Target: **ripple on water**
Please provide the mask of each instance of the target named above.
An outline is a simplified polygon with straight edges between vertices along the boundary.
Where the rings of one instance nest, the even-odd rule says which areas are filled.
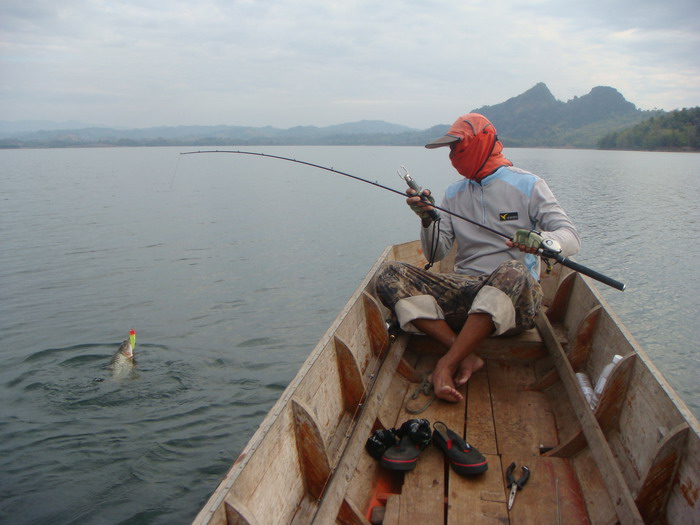
[[[1,268],[0,334],[3,360],[0,377],[4,406],[0,426],[1,520],[28,523],[95,524],[188,522],[208,497],[382,249],[388,244],[416,238],[416,225],[387,204],[384,192],[367,193],[375,211],[366,217],[332,199],[338,181],[320,177],[315,185],[334,218],[332,224],[317,220],[319,209],[309,208],[287,215],[290,192],[297,188],[299,178],[276,179],[266,163],[244,172],[255,176],[235,178],[236,191],[250,196],[265,193],[272,215],[231,205],[230,159],[210,158],[168,192],[160,192],[159,180],[171,183],[174,150],[166,148],[103,148],[92,150],[4,151],[1,175],[13,198],[4,200],[1,227],[6,239]],[[696,342],[698,284],[694,284],[697,228],[693,204],[698,201],[697,155],[516,149],[509,151],[516,163],[543,176],[577,224],[584,243],[578,262],[628,283],[628,291],[607,297],[672,385],[688,400],[698,399]],[[431,174],[434,161],[409,148],[356,148],[308,148],[308,156],[343,157],[353,172],[375,168],[378,158],[390,166],[409,160]],[[107,364],[119,345],[114,329],[135,326],[142,336],[137,348],[138,376],[129,381],[112,382]],[[139,188],[129,195],[129,213],[123,213],[124,188]],[[435,174],[434,184],[444,188],[454,177]],[[684,210],[683,220],[667,221],[668,210]],[[661,172],[664,178],[664,193],[652,192]],[[658,227],[649,228],[649,217],[663,217]],[[388,225],[371,231],[373,223]]]

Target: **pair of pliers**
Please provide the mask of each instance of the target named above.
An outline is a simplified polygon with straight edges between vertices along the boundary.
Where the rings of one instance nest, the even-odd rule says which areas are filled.
[[[509,511],[512,508],[517,491],[522,489],[527,482],[530,476],[530,469],[526,466],[522,466],[523,475],[517,480],[513,477],[513,472],[516,466],[515,461],[509,465],[506,471],[506,476],[508,484],[507,487],[510,488],[510,492],[507,507]]]

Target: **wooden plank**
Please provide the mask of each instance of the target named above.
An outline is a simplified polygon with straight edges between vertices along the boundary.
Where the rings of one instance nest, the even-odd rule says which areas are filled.
[[[347,418],[341,373],[335,347],[334,338],[328,342],[324,352],[316,361],[307,375],[305,380],[297,389],[294,398],[308,407],[309,411],[313,416],[326,447],[331,464],[335,463],[344,443],[343,439],[344,433],[342,428],[351,422]]]
[[[472,444],[484,454],[498,454],[498,450],[489,382],[488,370],[491,362],[487,361],[485,366],[471,376],[467,384],[467,399],[466,440]]]
[[[580,453],[569,460],[573,466],[577,476],[589,517],[590,523],[595,524],[610,524],[617,523],[616,511],[612,501],[613,495],[610,494],[594,458],[591,449],[587,448]]]
[[[363,374],[365,381],[368,382],[368,376],[372,373],[371,366],[376,360],[368,334],[366,321],[364,300],[364,293],[355,303],[348,313],[343,323],[340,324],[334,336],[339,337],[352,351]]]
[[[349,348],[337,335],[334,339],[337,361],[341,383],[341,389],[345,410],[349,413],[354,414],[363,400],[366,393],[366,387],[359,367],[354,355]]]
[[[396,424],[397,428],[405,421],[412,419],[421,418],[428,419],[432,424],[436,421],[441,421],[461,435],[463,435],[464,429],[464,421],[466,406],[466,384],[457,389],[462,393],[464,397],[461,401],[454,403],[445,401],[437,398],[420,414],[414,414],[407,411],[406,408],[416,403],[410,399],[413,393],[418,384],[411,383],[402,404],[398,419]],[[437,355],[429,353],[420,354],[415,366],[421,373],[421,375],[433,370],[438,359]],[[438,345],[438,343],[427,340],[421,340],[421,347],[423,348],[427,345]]]
[[[678,468],[671,494],[667,503],[666,516],[668,523],[692,523],[694,519],[697,523],[700,506],[700,440],[697,419],[691,419],[687,421],[690,428],[685,453]]]
[[[521,456],[539,455],[540,445],[552,445],[557,443],[557,432],[554,417],[545,394],[541,392],[526,390],[535,378],[533,366],[529,364],[519,364],[496,361],[489,361],[488,368],[489,381],[492,386],[491,391],[494,418],[499,451]]]
[[[578,372],[584,367],[591,349],[593,338],[602,307],[597,304],[586,316],[581,323],[572,342],[569,346],[567,353],[567,357],[574,371]],[[529,388],[535,390],[542,390],[552,385],[560,379],[556,369],[553,369]]]
[[[378,504],[377,498],[381,498],[383,493],[400,493],[400,486],[403,480],[403,475],[397,480],[399,474],[381,469],[378,462],[366,453],[361,453],[358,462],[347,490],[346,499],[353,502],[357,508],[369,510],[371,506]],[[407,380],[397,373],[393,377],[390,385],[386,392],[371,431],[378,429],[393,428],[400,424],[398,420],[403,400],[411,384]],[[408,339],[408,347],[401,362],[403,362],[410,347],[410,335]],[[411,366],[416,363],[415,359],[409,359]],[[368,439],[369,433],[364,439]]]
[[[230,523],[236,523],[234,520],[229,518],[228,515],[229,511],[238,512],[228,503],[224,501],[224,504],[218,507],[215,512],[211,515],[209,523],[212,525],[227,525]],[[246,525],[244,520],[241,524],[240,520],[236,525]],[[240,516],[243,518],[245,516]]]
[[[610,430],[618,427],[618,421],[630,380],[632,368],[637,358],[636,354],[629,354],[619,361],[610,374],[605,384],[605,387],[598,401],[595,411],[595,416],[603,432],[606,433]]]
[[[447,525],[456,525],[466,523],[477,525],[508,523],[507,501],[501,467],[500,456],[493,454],[484,454],[489,464],[489,470],[483,474],[477,476],[465,477],[460,476],[450,469],[449,474]]]
[[[399,244],[392,246],[391,258],[394,260],[405,262],[412,265],[421,267],[425,265],[427,261],[423,253],[420,241],[411,241]]]
[[[528,330],[516,335],[508,336],[489,337],[482,342],[475,352],[484,359],[511,360],[521,362],[531,362],[547,356],[547,351],[538,332],[534,329]],[[430,341],[427,337],[416,337],[427,341],[424,345],[423,351],[443,356],[446,351],[443,347]]]
[[[264,523],[274,520],[285,522],[291,520],[300,502],[306,493],[297,449],[291,404],[287,404],[276,419],[275,423],[268,433],[269,439],[263,440],[255,452],[256,462],[241,472],[236,485],[230,494],[247,507],[251,516]],[[285,486],[285,492],[277,491],[278,486]],[[231,499],[227,497],[227,501],[231,503]]]
[[[568,341],[574,340],[576,334],[583,320],[590,311],[598,305],[603,304],[595,294],[581,275],[577,273],[573,273],[566,278],[571,280],[571,297],[561,320],[562,325],[566,328],[565,336]],[[591,371],[589,367],[587,370],[590,375]]]
[[[420,383],[422,380],[422,374],[417,371],[414,366],[410,364],[406,359],[402,359],[398,366],[397,373],[408,380],[413,383]]]
[[[594,452],[594,457],[610,494],[613,495],[613,502],[622,525],[644,523],[614,456],[583,394],[578,386],[574,371],[567,359],[563,349],[554,336],[554,332],[546,316],[540,312],[536,319],[536,324],[544,340],[547,345],[564,384],[573,407],[579,419],[589,446]]]
[[[238,501],[230,495],[224,505],[226,517],[225,525],[258,525],[258,521],[254,518],[252,514],[245,506],[242,502]]]
[[[294,420],[297,448],[306,490],[313,498],[319,499],[331,472],[331,468],[327,451],[319,428],[312,413],[299,399],[292,399],[291,403]]]
[[[577,372],[582,370],[588,358],[591,348],[599,317],[602,311],[602,305],[595,305],[586,315],[579,325],[574,339],[570,346],[567,355],[573,369]]]
[[[632,367],[636,359],[636,354],[631,354],[623,358],[611,372],[594,412],[595,417],[603,433],[607,436],[610,431],[616,428],[619,416],[625,396]],[[587,444],[582,428],[579,428],[578,432],[572,435],[553,450],[549,451],[546,455],[558,457],[570,457],[581,451]]]
[[[386,392],[393,379],[399,362],[403,356],[408,339],[408,335],[404,334],[398,338],[390,348],[386,358],[379,371],[377,378],[360,415],[348,445],[327,487],[313,522],[320,525],[324,525],[334,522],[346,493],[348,485],[354,473],[360,454],[364,453],[364,445],[367,438],[370,434]]]
[[[399,525],[401,498],[399,495],[392,495],[387,499],[386,508],[382,525]]]
[[[372,352],[376,357],[381,357],[389,346],[389,336],[384,317],[378,302],[373,296],[366,292],[363,295],[363,300],[367,333],[369,339]]]
[[[435,447],[429,446],[420,455],[417,466],[414,470],[406,472],[401,494],[399,517],[399,523],[405,524],[416,523],[442,523],[444,519],[445,506],[444,502],[445,486],[444,455]]]
[[[546,349],[542,342],[541,338],[535,329],[531,329],[516,335],[508,336],[489,337],[482,342],[476,351],[478,355],[484,359],[508,360],[521,361],[532,361],[543,358],[547,355]]]
[[[307,493],[301,501],[294,516],[289,525],[306,525],[310,520],[316,508],[317,500]]]
[[[543,300],[542,305],[545,309],[549,307],[561,282],[571,270],[561,265],[555,264],[549,273],[543,263],[540,273],[540,283],[543,293]]]
[[[341,525],[370,525],[369,521],[353,504],[346,500],[343,500],[338,515],[337,522]]]
[[[641,488],[635,500],[646,523],[655,523],[660,522],[665,513],[665,509],[682,456],[689,431],[687,423],[682,423],[667,434],[659,445],[654,456],[654,460],[648,470]]]
[[[402,422],[398,421],[402,414],[401,410],[404,398],[409,391],[413,391],[417,384],[410,382],[398,374],[396,374],[385,396],[384,402],[379,410],[378,417],[380,424],[380,428],[394,428]]]
[[[577,433],[580,429],[580,423],[576,415],[573,410],[564,386],[560,381],[545,390],[552,411],[556,422],[558,435],[558,442],[546,445],[555,447],[569,440],[571,436]],[[547,452],[546,448],[545,450],[540,450],[543,454]]]
[[[516,465],[513,475],[518,480],[522,475],[522,466],[527,466],[530,470],[530,478],[522,490],[518,491],[509,514],[510,522],[522,525],[558,524],[590,524],[584,499],[574,470],[569,461],[564,459],[503,454],[501,475],[506,498],[509,493],[505,479],[505,471],[513,461]]]
[[[405,474],[401,495],[401,502],[399,514],[399,522],[403,524],[422,523],[443,523],[445,514],[445,486],[447,462],[443,452],[438,448],[431,445],[422,452],[415,469]],[[459,434],[463,436],[464,428],[464,416],[466,408],[466,398],[456,403],[451,403],[437,399],[421,414],[416,415],[403,411],[400,417],[400,424],[409,419],[422,418],[426,419],[432,424],[439,420]],[[416,366],[420,369],[433,369],[436,361],[436,355],[423,355]],[[404,405],[409,401],[411,393],[409,388]],[[458,389],[466,395],[466,384]]]
[[[381,468],[380,463],[365,452],[359,456],[357,465],[347,489],[345,500],[369,517],[373,508],[385,505],[387,495],[400,493],[400,488],[403,481],[403,474]]]
[[[417,337],[410,335],[408,338],[405,352],[397,368],[397,372],[392,380],[391,385],[387,392],[384,400],[378,414],[378,418],[381,423],[380,428],[395,428],[401,425],[404,419],[405,414],[402,410],[405,398],[408,392],[413,392],[418,384],[424,371],[430,369],[433,365],[426,365],[421,360],[423,355],[415,353],[414,348],[417,339],[421,340],[425,338]],[[404,377],[402,374],[398,373],[406,365],[413,369],[418,377],[415,382]],[[420,372],[417,371],[417,366],[421,368]]]
[[[568,306],[574,281],[576,277],[575,273],[570,273],[560,282],[547,311],[547,315],[552,323],[560,322],[564,319]]]

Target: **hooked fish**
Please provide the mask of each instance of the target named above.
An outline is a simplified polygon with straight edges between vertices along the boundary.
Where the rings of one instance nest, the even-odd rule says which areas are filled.
[[[112,373],[112,377],[117,378],[123,378],[129,376],[133,371],[136,365],[134,358],[134,350],[136,342],[136,337],[135,330],[132,329],[129,334],[129,338],[124,340],[110,361],[110,366]]]

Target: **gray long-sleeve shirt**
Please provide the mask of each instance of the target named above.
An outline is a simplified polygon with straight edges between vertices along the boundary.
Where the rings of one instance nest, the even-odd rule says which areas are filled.
[[[478,183],[465,178],[449,186],[440,206],[503,233],[511,239],[517,229],[542,231],[542,238],[556,240],[562,248],[562,255],[568,257],[577,253],[580,248],[580,240],[577,230],[552,193],[545,181],[536,175],[517,168],[504,166]],[[435,255],[435,261],[444,258],[456,240],[458,247],[455,262],[455,272],[472,275],[490,274],[499,264],[511,259],[520,260],[528,267],[535,279],[539,278],[540,258],[506,246],[505,239],[485,229],[442,212],[439,240]],[[421,229],[421,239],[424,252],[429,255],[433,241],[433,225]]]

